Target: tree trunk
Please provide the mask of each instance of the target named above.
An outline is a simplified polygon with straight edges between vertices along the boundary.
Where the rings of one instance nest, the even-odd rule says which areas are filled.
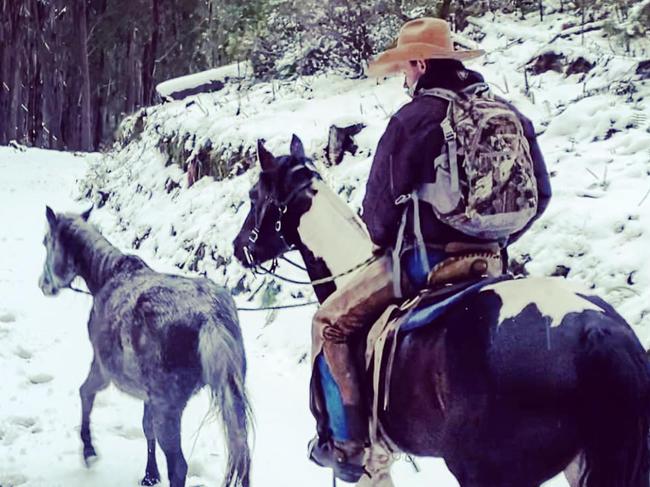
[[[88,57],[87,7],[86,0],[78,0],[79,12],[79,38],[80,58],[81,76],[82,80],[81,91],[80,124],[80,147],[82,150],[89,151],[93,149],[91,134],[91,108],[90,85],[90,77]]]
[[[143,59],[142,81],[143,89],[143,104],[148,105],[152,103],[154,98],[154,83],[156,59],[158,46],[159,29],[160,19],[159,0],[151,0],[152,4],[152,29],[150,41],[145,45]]]
[[[438,17],[442,19],[447,19],[449,15],[451,6],[452,0],[443,0],[439,7],[437,14],[437,18]]]

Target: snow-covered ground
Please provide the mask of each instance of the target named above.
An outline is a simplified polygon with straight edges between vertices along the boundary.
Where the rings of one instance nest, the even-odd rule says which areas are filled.
[[[232,259],[231,243],[247,210],[247,193],[258,172],[254,169],[220,182],[205,177],[188,189],[187,177],[177,165],[166,166],[156,147],[161,137],[189,133],[196,135],[195,149],[209,139],[215,148],[253,147],[259,137],[276,153],[286,152],[292,132],[298,134],[315,157],[325,179],[356,208],[361,204],[364,183],[376,143],[391,113],[407,100],[397,79],[379,83],[374,80],[353,81],[332,77],[313,77],[289,83],[262,83],[243,90],[228,84],[222,91],[149,109],[142,135],[129,145],[102,158],[40,151],[0,148],[0,369],[3,373],[0,398],[0,486],[134,486],[143,475],[147,449],[140,427],[142,404],[113,389],[100,393],[93,414],[93,435],[100,459],[90,471],[82,466],[78,433],[80,406],[77,390],[88,370],[91,353],[85,326],[91,298],[67,291],[55,298],[43,298],[36,284],[43,260],[44,204],[50,204],[55,210],[88,208],[84,196],[106,204],[93,212],[92,221],[122,250],[139,254],[158,271],[202,273],[234,290],[241,283],[258,292],[249,303],[247,292],[236,296],[240,305],[309,300],[309,288],[283,286],[249,275]],[[536,123],[556,194],[545,216],[513,249],[513,255],[530,254],[529,273],[545,276],[565,265],[569,278],[586,283],[615,305],[630,322],[647,346],[650,336],[650,267],[646,262],[650,245],[650,132],[650,88],[633,76],[637,59],[618,53],[598,31],[586,34],[584,46],[579,38],[559,39],[548,45],[567,17],[551,13],[542,26],[532,14],[527,21],[514,23],[508,16],[477,21],[485,35],[480,44],[489,54],[473,66],[484,74],[498,92],[513,100]],[[306,461],[306,444],[314,430],[308,407],[308,349],[312,307],[275,313],[240,313],[250,367],[248,382],[256,418],[252,485],[279,487],[331,485],[330,473]],[[220,485],[223,456],[218,426],[203,422],[209,402],[203,392],[190,403],[183,418],[184,449],[191,470],[188,485]],[[548,48],[565,54],[571,60],[581,55],[597,64],[589,74],[567,76],[552,71],[529,78],[530,94],[525,93],[521,65]],[[324,167],[321,156],[330,123],[342,125],[361,122],[368,126],[355,138],[360,150],[335,168]],[[396,485],[457,487],[441,460],[419,459],[420,474],[402,459],[394,467]],[[547,483],[547,487],[565,487],[563,478]],[[288,267],[280,271],[304,278]]]

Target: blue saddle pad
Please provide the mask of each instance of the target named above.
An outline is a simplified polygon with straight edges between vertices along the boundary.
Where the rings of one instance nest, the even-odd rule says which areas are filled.
[[[411,331],[433,323],[443,314],[452,306],[469,295],[478,293],[484,287],[502,281],[512,279],[508,275],[483,279],[477,282],[469,283],[465,286],[450,293],[441,292],[440,296],[437,300],[435,294],[429,299],[425,299],[416,307],[410,311],[405,321],[400,327],[401,332]]]

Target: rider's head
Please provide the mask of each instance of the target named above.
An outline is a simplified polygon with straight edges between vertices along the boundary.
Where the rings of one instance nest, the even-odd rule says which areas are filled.
[[[381,53],[368,67],[368,75],[373,76],[382,76],[401,73],[405,76],[405,85],[412,93],[426,78],[439,76],[450,69],[462,67],[462,61],[475,58],[483,54],[483,50],[456,50],[453,45],[452,36],[449,24],[442,19],[430,18],[425,17],[407,22],[401,29],[395,47]]]

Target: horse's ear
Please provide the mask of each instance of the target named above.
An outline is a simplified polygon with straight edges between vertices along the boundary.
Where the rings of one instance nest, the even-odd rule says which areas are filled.
[[[268,171],[274,169],[275,165],[275,158],[264,146],[263,139],[258,139],[257,146],[258,158],[260,162],[261,167],[263,171]]]
[[[89,209],[82,213],[81,213],[80,217],[85,221],[88,221],[89,218],[91,213],[94,208],[94,205],[89,208]]]
[[[56,214],[54,212],[49,206],[46,206],[46,217],[49,224],[52,228],[56,226],[57,220]]]
[[[297,159],[301,159],[305,158],[305,154],[303,145],[301,139],[297,135],[293,134],[290,146],[290,154]]]

